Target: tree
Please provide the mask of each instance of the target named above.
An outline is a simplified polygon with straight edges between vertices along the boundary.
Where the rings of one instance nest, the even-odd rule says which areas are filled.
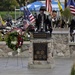
[[[36,0],[3,0],[1,1],[0,2],[0,11],[9,10],[14,10],[15,7],[21,7],[26,5]]]
[[[20,7],[24,6],[36,0],[16,0]]]
[[[3,0],[1,1],[0,2],[0,10],[4,10],[2,11],[7,10],[14,10],[14,7],[19,5],[18,4],[16,1],[17,0]]]
[[[69,8],[67,7],[66,7],[63,12],[62,15],[66,20],[70,20],[72,16],[72,15]]]
[[[25,5],[25,0],[16,0],[20,7],[23,7],[21,6]]]

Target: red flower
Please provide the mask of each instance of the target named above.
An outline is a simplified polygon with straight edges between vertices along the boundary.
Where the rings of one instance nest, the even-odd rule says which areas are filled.
[[[22,35],[18,34],[17,41],[17,48],[22,46],[23,44],[23,40]]]

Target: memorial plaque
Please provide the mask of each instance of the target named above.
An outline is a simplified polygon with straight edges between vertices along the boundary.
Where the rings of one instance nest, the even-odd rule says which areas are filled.
[[[44,38],[45,39],[46,38],[50,38],[50,33],[46,32],[34,32],[33,34],[33,38]]]
[[[47,43],[33,43],[33,60],[47,60]]]

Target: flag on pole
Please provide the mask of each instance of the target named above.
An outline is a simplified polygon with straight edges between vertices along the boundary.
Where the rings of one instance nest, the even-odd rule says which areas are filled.
[[[51,0],[46,0],[46,9],[52,16],[52,9]]]
[[[35,21],[35,19],[31,12],[26,8],[24,8],[24,23],[23,21],[24,25],[24,28],[27,29],[29,25],[34,23]]]
[[[31,12],[26,8],[24,8],[24,19],[28,20],[30,23],[34,23],[35,21],[35,19]]]
[[[58,0],[58,5],[61,15],[63,10],[60,2],[60,1]]]
[[[71,7],[70,8],[71,13],[74,15],[75,15],[75,0],[68,0],[67,6]]]

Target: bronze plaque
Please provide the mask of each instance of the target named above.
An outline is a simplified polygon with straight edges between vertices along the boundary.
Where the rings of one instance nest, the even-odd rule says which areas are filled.
[[[50,33],[42,32],[34,32],[33,34],[33,38],[50,38]]]
[[[33,59],[36,60],[47,60],[47,43],[33,43]]]

